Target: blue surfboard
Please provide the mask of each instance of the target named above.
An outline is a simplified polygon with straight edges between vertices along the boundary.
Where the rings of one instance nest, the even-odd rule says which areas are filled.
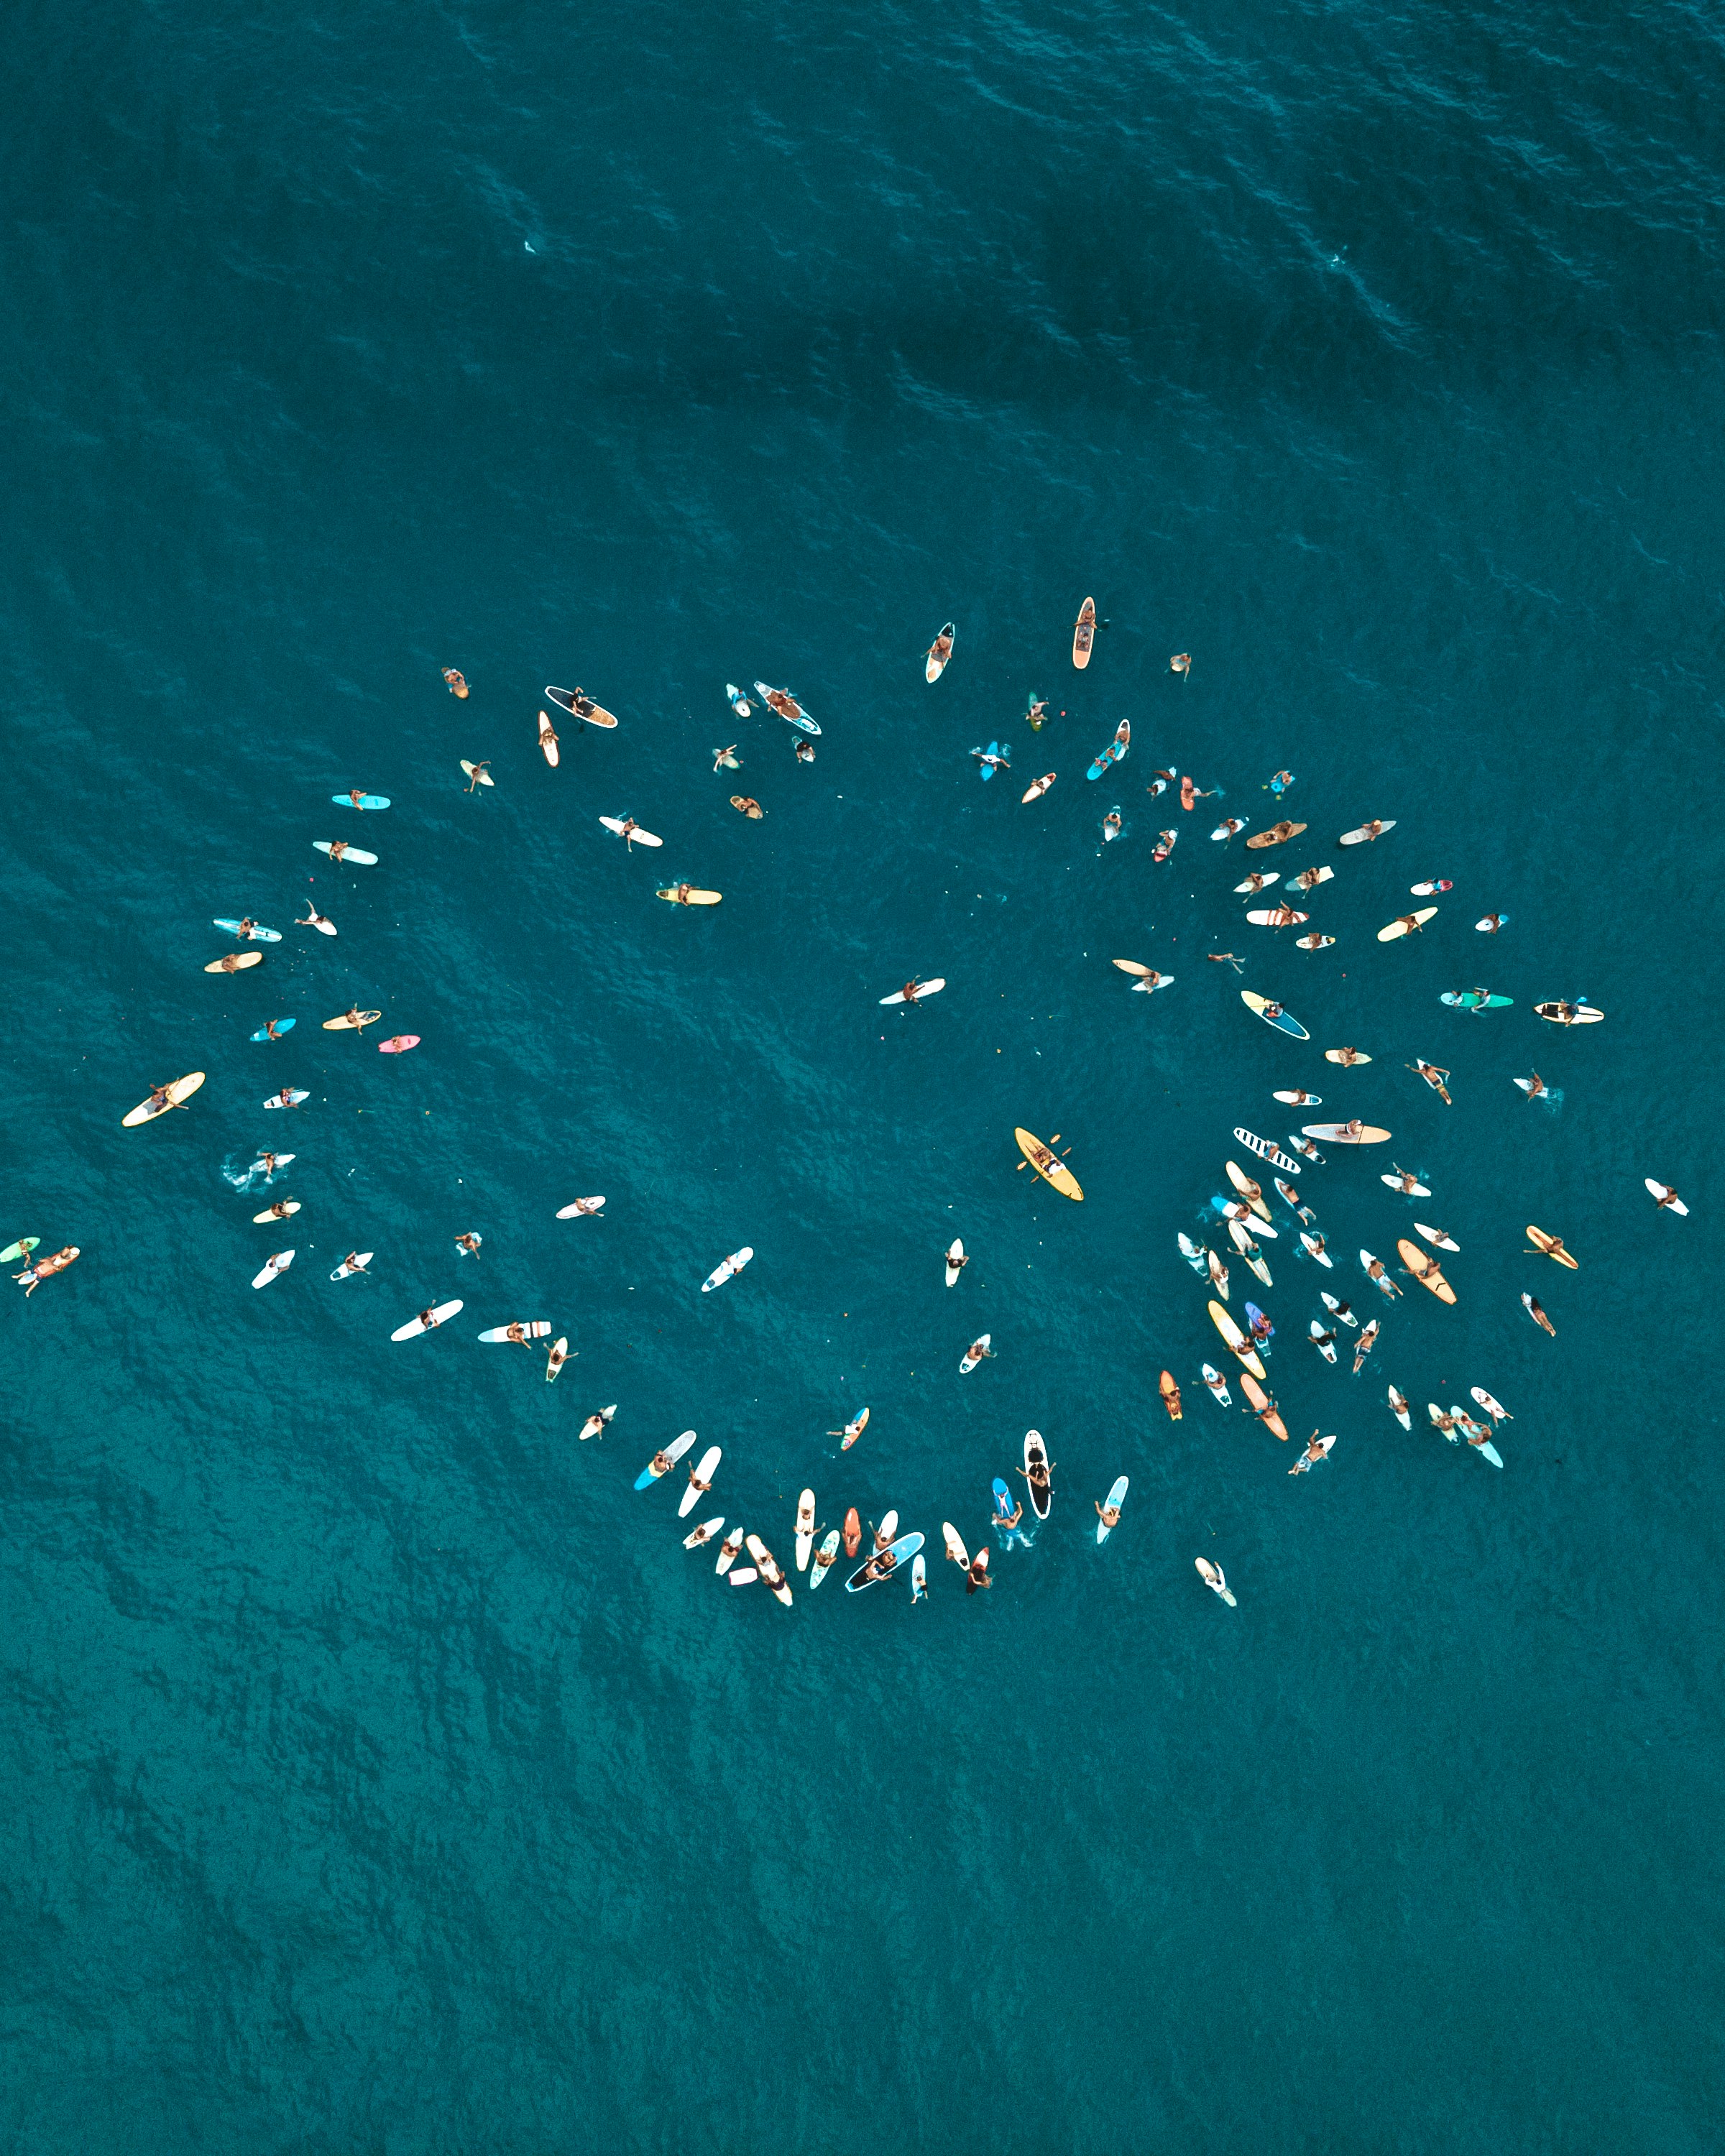
[[[280,932],[254,925],[248,932],[249,940],[268,942],[277,942],[282,940]],[[238,917],[215,918],[213,925],[231,935],[239,936],[242,924]]]
[[[1091,781],[1100,778],[1108,769],[1123,758],[1129,747],[1129,728],[1127,739],[1117,737],[1106,747],[1090,765],[1086,776]]]
[[[280,1036],[294,1028],[296,1021],[293,1017],[272,1021],[274,1028],[273,1034],[269,1026],[254,1032],[249,1037],[253,1042],[264,1042]]]
[[[1261,1353],[1267,1345],[1268,1339],[1274,1337],[1275,1327],[1259,1307],[1248,1301],[1244,1306],[1250,1327],[1255,1327],[1260,1321],[1269,1327],[1267,1332],[1261,1338],[1256,1330],[1252,1331],[1252,1344]]]
[[[981,763],[980,776],[983,781],[987,782],[993,778],[996,767],[991,762],[984,761]],[[997,741],[991,740],[984,753],[988,758],[1003,754],[1001,744]]]
[[[364,810],[382,810],[388,808],[391,804],[389,798],[369,793],[362,793],[356,801],[350,793],[340,793],[331,796],[333,803],[357,808]]]
[[[924,1546],[925,1537],[921,1532],[914,1532],[899,1537],[878,1555],[891,1555],[895,1563],[884,1573],[865,1579],[863,1575],[876,1560],[872,1556],[847,1579],[847,1592],[858,1592],[895,1576],[899,1569]]]
[[[997,1476],[993,1480],[992,1491],[995,1505],[995,1520],[997,1524],[1003,1524],[1012,1518],[1016,1502],[1009,1486],[1003,1479]]]

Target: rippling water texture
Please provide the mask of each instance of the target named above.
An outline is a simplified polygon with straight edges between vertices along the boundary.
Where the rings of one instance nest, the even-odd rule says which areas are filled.
[[[1716,1240],[1721,392],[1717,16],[1701,7],[27,7],[13,21],[3,352],[7,1104],[0,1232],[79,1244],[82,1262],[29,1299],[4,1286],[5,2148],[60,2151],[1658,2151],[1716,2148],[1722,2101]],[[1238,1124],[1290,1130],[1268,1096],[1301,1083],[1395,1134],[1301,1179],[1342,1269],[1322,1276],[1282,1232],[1271,1373],[1292,1429],[1337,1434],[1309,1477],[1239,1410],[1224,1417],[1198,1367],[1219,1358],[1183,1263]],[[928,1601],[836,1584],[788,1612],[684,1553],[676,1482],[630,1485],[654,1447],[691,1425],[726,1449],[713,1509],[789,1558],[795,1499],[985,1540],[990,1481],[1034,1424],[1058,1461],[1055,1516],[969,1600],[937,1559]],[[1217,814],[1272,815],[1271,773],[1308,822],[1272,866],[1334,861],[1315,956],[1245,925]],[[1417,1214],[1455,1235],[1445,1311],[1409,1284],[1365,1376],[1302,1343]],[[1481,1384],[1513,1409],[1499,1475],[1422,1424],[1404,1436],[1383,1405]],[[281,1233],[223,1173],[291,1126],[286,1278],[247,1285]],[[787,681],[825,731],[811,769],[777,719],[732,720],[726,680]],[[614,733],[565,725],[561,768],[534,747],[546,680],[583,684],[622,716]],[[553,1387],[480,1327],[542,1316],[579,1352]],[[1081,1208],[1014,1173],[1013,1125],[1060,1131]],[[424,1037],[409,1056],[317,1022],[354,1001]],[[123,1132],[155,1081],[209,1074],[187,1113]],[[1454,880],[1425,936],[1380,947],[1422,875]],[[286,932],[231,981],[216,916]],[[1281,995],[1314,1034],[1299,1049],[1253,1019],[1242,985]],[[1160,765],[1224,790],[1189,815],[1146,787]],[[1109,623],[1081,677],[1069,625],[1086,593]],[[1567,1238],[1577,1273],[1521,1255],[1532,1219]],[[1531,1014],[1584,993],[1609,1014],[1572,1034]],[[425,1301],[466,1299],[431,1339],[388,1335]],[[1125,1472],[1125,1516],[1098,1550],[1091,1502]],[[915,971],[950,985],[926,1009],[875,1000]],[[1123,716],[1130,759],[1089,785],[1083,769]],[[666,844],[629,855],[599,814],[634,814]],[[1513,1008],[1477,1019],[1439,993],[1483,982]],[[382,857],[331,871],[311,842],[347,835]],[[1435,1194],[1410,1205],[1378,1181],[1390,1156]],[[936,687],[919,654],[954,619],[957,652]],[[358,784],[394,804],[363,822],[329,804]],[[688,877],[725,901],[705,911],[655,902]],[[1001,738],[1011,774],[983,785],[968,752]],[[1564,1100],[1531,1107],[1509,1083],[1537,1067]],[[975,1261],[949,1295],[939,1251],[956,1233]],[[721,1293],[698,1286],[726,1250],[754,1265]],[[1656,1214],[1644,1175],[1676,1183],[1687,1220]],[[1240,1607],[1210,1596],[1194,1559],[1223,1563]],[[988,1329],[999,1358],[961,1379],[965,1342]],[[371,1279],[331,1283],[348,1249],[377,1251]],[[1335,850],[1343,829],[1396,819],[1381,843]],[[1318,1059],[1349,1041],[1375,1060],[1350,1074]]]

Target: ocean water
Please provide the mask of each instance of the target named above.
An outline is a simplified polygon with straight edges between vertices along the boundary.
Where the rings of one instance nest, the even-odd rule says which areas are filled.
[[[0,1228],[82,1260],[4,1301],[1,2143],[9,2151],[1709,2151],[1725,2092],[1712,1264],[1721,718],[1719,112],[1725,66],[1712,11],[1680,7],[25,8],[13,18],[3,455],[7,1096]],[[1224,1360],[1176,1233],[1200,1233],[1237,1123],[1285,1140],[1286,1086],[1386,1127],[1300,1178],[1338,1270],[1297,1259],[1283,1207],[1270,1373],[1294,1437],[1333,1432],[1333,1457],[1291,1480],[1283,1445],[1213,1404],[1199,1364]],[[713,1501],[789,1561],[797,1492],[930,1536],[930,1596],[834,1582],[787,1610],[685,1552],[680,1475],[636,1493],[644,1462],[679,1430],[724,1447]],[[1363,1376],[1301,1340],[1322,1287],[1377,1307],[1353,1254],[1452,1230],[1452,1310],[1410,1283]],[[1311,925],[1332,950],[1245,926],[1219,815],[1309,829],[1267,866],[1336,865]],[[967,1599],[939,1539],[989,1540],[988,1489],[1046,1432],[1054,1516]],[[1384,1404],[1498,1396],[1495,1472]],[[542,684],[580,682],[621,716],[535,747]],[[1060,1132],[1081,1207],[1015,1173],[1014,1124]],[[734,718],[726,680],[790,682],[824,728]],[[577,1351],[556,1384],[480,1327],[544,1317]],[[266,1142],[303,1209],[286,1232],[232,1178]],[[247,912],[285,932],[231,980],[203,967]],[[356,1000],[423,1045],[398,1059],[320,1020]],[[188,1113],[119,1127],[151,1082],[208,1074]],[[1189,814],[1146,790],[1159,767],[1220,790]],[[1567,1034],[1534,1001],[1586,995],[1605,1022]],[[1313,1039],[1260,1024],[1241,986],[1281,997]],[[1373,932],[1444,875],[1423,936]],[[1079,602],[1108,624],[1083,675],[1069,659]],[[1524,1223],[1560,1233],[1581,1270],[1525,1255]],[[629,853],[597,821],[631,813],[666,841]],[[1124,1519],[1104,1549],[1091,1507],[1121,1472]],[[942,994],[907,1014],[876,1000],[915,972]],[[1130,718],[1130,758],[1101,783],[1087,761]],[[331,870],[311,842],[370,845],[377,866]],[[1437,999],[1486,984],[1512,1008],[1466,1016]],[[686,878],[724,893],[705,911],[657,904]],[[1429,1182],[1418,1204],[1378,1182],[1393,1157]],[[946,619],[955,654],[935,686],[920,654]],[[969,752],[1007,742],[1012,773],[983,784]],[[747,1242],[752,1265],[704,1297],[704,1276]],[[949,1294],[940,1253],[961,1234],[974,1261]],[[1656,1213],[1644,1176],[1675,1183],[1686,1220]],[[1397,827],[1358,850],[1336,836],[1370,815]]]

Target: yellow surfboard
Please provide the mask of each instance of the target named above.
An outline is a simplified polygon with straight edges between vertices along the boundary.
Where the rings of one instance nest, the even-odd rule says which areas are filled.
[[[1219,1334],[1245,1368],[1259,1379],[1266,1378],[1266,1370],[1255,1351],[1250,1347],[1246,1336],[1220,1303],[1212,1300],[1208,1304],[1209,1312]]]
[[[203,970],[208,973],[231,973],[253,968],[263,963],[263,955],[260,952],[229,955],[205,965]]]
[[[1445,1278],[1440,1266],[1416,1244],[1407,1239],[1398,1239],[1397,1248],[1408,1270],[1440,1301],[1452,1306],[1456,1302],[1455,1292]]]
[[[321,1023],[325,1030],[348,1029],[362,1029],[364,1026],[380,1021],[382,1014],[381,1011],[360,1012],[357,1017],[344,1015]]]
[[[694,906],[712,906],[721,902],[722,893],[687,886],[659,889],[655,894],[659,898],[670,902]]]
[[[1024,1157],[1034,1173],[1063,1195],[1076,1202],[1083,1202],[1084,1194],[1076,1178],[1046,1145],[1025,1128],[1014,1127],[1014,1137]]]
[[[122,1127],[135,1127],[151,1121],[181,1105],[205,1084],[206,1073],[195,1071],[170,1084],[166,1089],[168,1098],[161,1107],[152,1108],[148,1099],[122,1118]]]

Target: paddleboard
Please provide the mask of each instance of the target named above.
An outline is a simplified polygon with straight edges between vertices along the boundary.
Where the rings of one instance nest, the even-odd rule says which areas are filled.
[[[228,933],[259,942],[275,943],[282,941],[281,933],[254,924],[249,929],[246,928],[239,918],[216,918],[212,924]]]
[[[1076,669],[1084,671],[1089,665],[1093,649],[1096,619],[1094,599],[1087,596],[1083,601],[1076,623],[1072,646],[1072,662]]]
[[[1231,1409],[1231,1396],[1229,1388],[1219,1372],[1206,1363],[1200,1367],[1206,1386],[1219,1405],[1224,1409]]]
[[[1245,844],[1250,850],[1264,850],[1286,842],[1305,831],[1308,826],[1303,823],[1283,820],[1266,830],[1248,837]]]
[[[1302,924],[1309,919],[1309,914],[1290,907],[1282,907],[1276,909],[1258,909],[1249,911],[1245,916],[1250,924],[1276,927]]]
[[[1429,906],[1398,918],[1378,932],[1377,940],[1384,943],[1404,937],[1423,926],[1437,914],[1439,908]]]
[[[1260,1423],[1281,1441],[1288,1441],[1288,1434],[1285,1423],[1269,1397],[1250,1374],[1243,1374],[1240,1380],[1243,1391]]]
[[[530,1340],[536,1340],[548,1337],[552,1329],[550,1323],[545,1321],[520,1322],[522,1331]],[[507,1343],[509,1340],[508,1327],[496,1327],[482,1332],[477,1337],[481,1342],[490,1344]]]
[[[886,1007],[916,1003],[942,990],[947,984],[944,977],[937,978],[920,983],[913,992],[908,995],[901,990],[879,999],[880,1005]]]
[[[962,1240],[955,1239],[946,1253],[945,1260],[946,1286],[949,1288],[956,1284],[965,1263],[965,1255]]]
[[[555,1216],[559,1220],[595,1214],[603,1208],[606,1201],[603,1194],[578,1199],[569,1205],[558,1209]]]
[[[1266,1375],[1264,1366],[1245,1335],[1222,1305],[1212,1300],[1207,1306],[1213,1322],[1225,1343],[1247,1371],[1260,1380]]]
[[[925,1538],[922,1532],[913,1532],[891,1543],[886,1549],[870,1557],[847,1581],[847,1592],[857,1593],[891,1578],[922,1548]],[[892,1562],[871,1577],[864,1577],[879,1558],[889,1558]]]
[[[408,1052],[420,1044],[421,1037],[411,1034],[398,1034],[382,1040],[377,1045],[380,1053],[398,1054]]]
[[[716,1445],[708,1448],[691,1471],[688,1484],[680,1502],[678,1517],[686,1517],[701,1496],[707,1493],[722,1455],[722,1449]]]
[[[687,1549],[693,1549],[702,1546],[721,1530],[724,1524],[724,1516],[717,1516],[700,1524],[684,1537],[683,1546]]]
[[[0,1252],[0,1264],[11,1263],[22,1257],[27,1257],[39,1244],[41,1238],[33,1236],[18,1240],[8,1246],[3,1252]]]
[[[1504,995],[1476,991],[1444,992],[1440,999],[1445,1006],[1472,1011],[1512,1007],[1514,998]]]
[[[1395,819],[1363,824],[1342,834],[1338,843],[1347,847],[1372,841],[1395,827]]]
[[[172,1082],[165,1090],[168,1098],[160,1107],[152,1108],[148,1098],[122,1118],[122,1127],[136,1127],[153,1120],[181,1105],[199,1090],[206,1081],[206,1073],[196,1071]]]
[[[1411,1431],[1411,1415],[1406,1399],[1393,1383],[1388,1387],[1388,1399],[1391,1412],[1404,1430]]]
[[[1076,1202],[1083,1202],[1083,1190],[1072,1173],[1034,1134],[1021,1127],[1014,1127],[1014,1137],[1022,1154],[1034,1173],[1064,1196]]]
[[[1530,1240],[1538,1250],[1569,1270],[1579,1270],[1579,1262],[1562,1245],[1562,1240],[1533,1225],[1529,1225],[1526,1230]]]
[[[1460,1245],[1444,1230],[1434,1228],[1415,1220],[1414,1224],[1417,1234],[1426,1241],[1436,1247],[1449,1252],[1459,1254]]]
[[[1346,1124],[1318,1124],[1301,1127],[1304,1135],[1314,1138],[1322,1138],[1335,1142],[1358,1144],[1373,1144],[1388,1141],[1392,1135],[1390,1132],[1378,1127],[1362,1125],[1358,1130],[1351,1132]]]
[[[955,625],[949,622],[943,625],[926,655],[925,674],[927,681],[932,684],[938,679],[949,661],[956,634]]]
[[[967,1374],[977,1368],[983,1357],[968,1350],[960,1363],[959,1368],[961,1373]],[[973,1344],[975,1348],[986,1350],[991,1344],[991,1333],[983,1333]]]
[[[677,886],[659,889],[655,894],[660,900],[686,906],[712,906],[721,902],[722,893],[690,886]]]
[[[389,797],[352,792],[331,796],[332,804],[347,806],[362,810],[386,810],[391,806]]]
[[[757,680],[753,685],[757,692],[769,708],[783,719],[811,737],[819,737],[822,729],[807,714],[795,698],[786,690],[771,688]]]
[[[356,1018],[345,1014],[322,1023],[322,1029],[330,1030],[348,1029],[362,1030],[365,1026],[381,1020],[382,1011],[361,1012]]]
[[[546,1379],[547,1383],[553,1382],[569,1357],[567,1336],[560,1336],[552,1344],[548,1353]]]
[[[1430,1259],[1419,1245],[1407,1239],[1398,1239],[1397,1247],[1406,1269],[1440,1301],[1448,1305],[1455,1305],[1457,1297],[1435,1260]]]
[[[1334,1342],[1326,1337],[1326,1329],[1317,1319],[1309,1321],[1309,1336],[1327,1363],[1335,1364],[1337,1359]]]
[[[1021,796],[1021,803],[1028,803],[1045,793],[1056,780],[1056,773],[1051,772],[1034,780]]]
[[[279,1038],[293,1029],[297,1021],[293,1017],[273,1021],[264,1028],[252,1033],[249,1038],[254,1042],[265,1042]]]
[[[378,856],[368,851],[346,844],[338,855],[334,850],[334,846],[342,842],[315,841],[314,849],[329,856],[334,862],[371,865],[377,865]]]
[[[287,1088],[285,1100],[280,1096],[269,1097],[261,1105],[266,1110],[276,1110],[296,1106],[310,1097],[309,1090]]]
[[[682,1433],[669,1445],[655,1454],[637,1478],[634,1486],[636,1491],[644,1490],[669,1473],[670,1470],[695,1444],[697,1433],[691,1430]]]
[[[572,691],[547,685],[544,692],[549,700],[569,714],[598,727],[608,730],[617,728],[619,722],[616,717],[589,698],[579,689]]]
[[[1237,1141],[1275,1167],[1295,1174],[1301,1173],[1300,1165],[1278,1149],[1273,1143],[1256,1135],[1243,1127],[1234,1127],[1233,1134]]]
[[[1681,1217],[1687,1217],[1689,1209],[1686,1203],[1677,1198],[1673,1187],[1665,1185],[1651,1178],[1645,1178],[1644,1181],[1647,1192],[1661,1202],[1660,1209],[1670,1212]]]
[[[1565,1007],[1559,1000],[1537,1004],[1533,1006],[1536,1014],[1551,1022],[1566,1024],[1584,1024],[1601,1022],[1604,1015],[1602,1011],[1584,1004],[1568,1006],[1568,1014],[1565,1016]]]
[[[259,965],[264,962],[262,952],[253,952],[242,954],[229,954],[223,958],[205,965],[203,970],[208,973],[233,973]]]
[[[1116,1478],[1103,1504],[1103,1513],[1113,1512],[1117,1514],[1129,1487],[1129,1478],[1123,1476]],[[1106,1542],[1111,1530],[1111,1522],[1105,1517],[1099,1516],[1096,1530],[1096,1541],[1099,1546]]]
[[[722,1261],[702,1284],[701,1293],[706,1293],[732,1279],[752,1260],[755,1252],[752,1246],[745,1246]]]
[[[460,759],[460,767],[465,775],[479,786],[491,787],[495,783],[489,773],[480,769],[474,762],[465,759]]]
[[[738,1525],[732,1529],[721,1544],[715,1568],[716,1573],[723,1575],[731,1570],[736,1558],[742,1549],[745,1532],[744,1527]]]
[[[652,848],[659,848],[664,844],[661,838],[637,826],[632,832],[627,829],[627,819],[602,815],[599,819],[603,826],[617,835],[624,836],[629,845],[637,843]]]
[[[840,1544],[840,1531],[834,1529],[828,1532],[814,1558],[809,1576],[809,1585],[811,1592],[821,1584],[835,1562]]]
[[[264,1209],[253,1217],[254,1224],[265,1224],[273,1220],[290,1217],[302,1209],[300,1201],[290,1200],[281,1201],[279,1209],[274,1207]]]
[[[399,1342],[439,1327],[464,1308],[462,1299],[454,1299],[435,1306],[429,1312],[429,1323],[419,1316],[393,1332],[391,1340]]]
[[[1049,1465],[1045,1447],[1040,1432],[1033,1430],[1026,1433],[1024,1443],[1024,1463],[1033,1510],[1040,1521],[1047,1519],[1051,1506],[1051,1468]],[[1042,1486],[1029,1481],[1028,1471],[1039,1463],[1047,1470],[1048,1481]]]
[[[943,1522],[942,1528],[947,1558],[968,1571],[970,1563],[969,1553],[962,1538],[950,1522]]]
[[[1113,741],[1099,754],[1088,767],[1087,778],[1093,781],[1098,779],[1113,766],[1122,762],[1130,746],[1130,721],[1123,719],[1118,726]]]
[[[796,1519],[795,1538],[795,1566],[799,1572],[807,1571],[813,1550],[815,1529],[815,1496],[812,1489],[805,1488],[800,1494]]]
[[[251,1285],[254,1290],[264,1288],[290,1267],[296,1252],[290,1249],[270,1257],[263,1267],[252,1281]]]
[[[1247,1007],[1274,1027],[1296,1040],[1306,1040],[1311,1037],[1307,1029],[1283,1009],[1274,1005],[1272,1000],[1250,991],[1240,991],[1241,998]]]

